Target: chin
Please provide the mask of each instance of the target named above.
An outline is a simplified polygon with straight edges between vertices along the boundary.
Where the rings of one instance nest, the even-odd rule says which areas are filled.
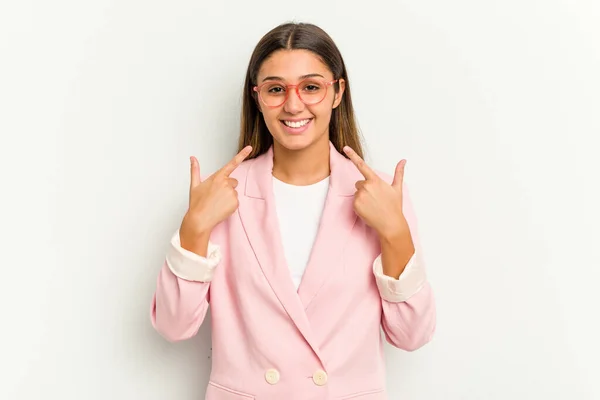
[[[317,138],[307,136],[303,135],[296,135],[296,136],[285,134],[279,134],[281,135],[274,136],[274,140],[281,146],[289,150],[293,151],[297,151],[305,149],[309,147],[317,141]]]

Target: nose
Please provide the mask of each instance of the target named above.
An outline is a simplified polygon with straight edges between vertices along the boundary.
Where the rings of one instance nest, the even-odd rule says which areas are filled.
[[[296,114],[304,110],[305,105],[299,97],[295,89],[290,88],[286,102],[284,104],[284,110],[291,114]]]

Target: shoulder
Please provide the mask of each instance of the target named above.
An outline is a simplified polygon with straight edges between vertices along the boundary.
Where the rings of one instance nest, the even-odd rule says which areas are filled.
[[[231,173],[230,177],[234,178],[239,180],[239,179],[244,177],[246,176],[257,159],[255,158],[249,160],[245,160]]]
[[[259,182],[263,182],[270,175],[270,171],[268,171],[268,165],[266,166],[262,155],[255,158],[243,161],[230,175],[230,177],[236,179],[238,182],[237,191],[241,193],[258,195],[261,191],[256,186],[260,186]]]

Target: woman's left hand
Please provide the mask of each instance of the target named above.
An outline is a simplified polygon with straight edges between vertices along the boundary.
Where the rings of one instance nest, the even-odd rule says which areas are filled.
[[[395,237],[408,231],[408,225],[403,213],[402,206],[403,202],[402,191],[406,160],[402,160],[397,164],[391,186],[377,175],[355,151],[346,145],[344,151],[366,179],[355,182],[357,191],[354,196],[354,210],[359,216],[382,237]]]

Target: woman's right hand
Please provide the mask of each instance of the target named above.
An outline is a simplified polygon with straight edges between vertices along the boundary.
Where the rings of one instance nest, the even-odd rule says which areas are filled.
[[[232,214],[239,206],[236,188],[238,183],[236,179],[229,176],[244,160],[250,154],[252,147],[248,146],[243,149],[227,164],[204,181],[201,181],[199,163],[195,157],[191,156],[191,170],[189,200],[189,207],[182,221],[179,231],[181,247],[202,256],[206,255],[210,234],[213,228]]]

